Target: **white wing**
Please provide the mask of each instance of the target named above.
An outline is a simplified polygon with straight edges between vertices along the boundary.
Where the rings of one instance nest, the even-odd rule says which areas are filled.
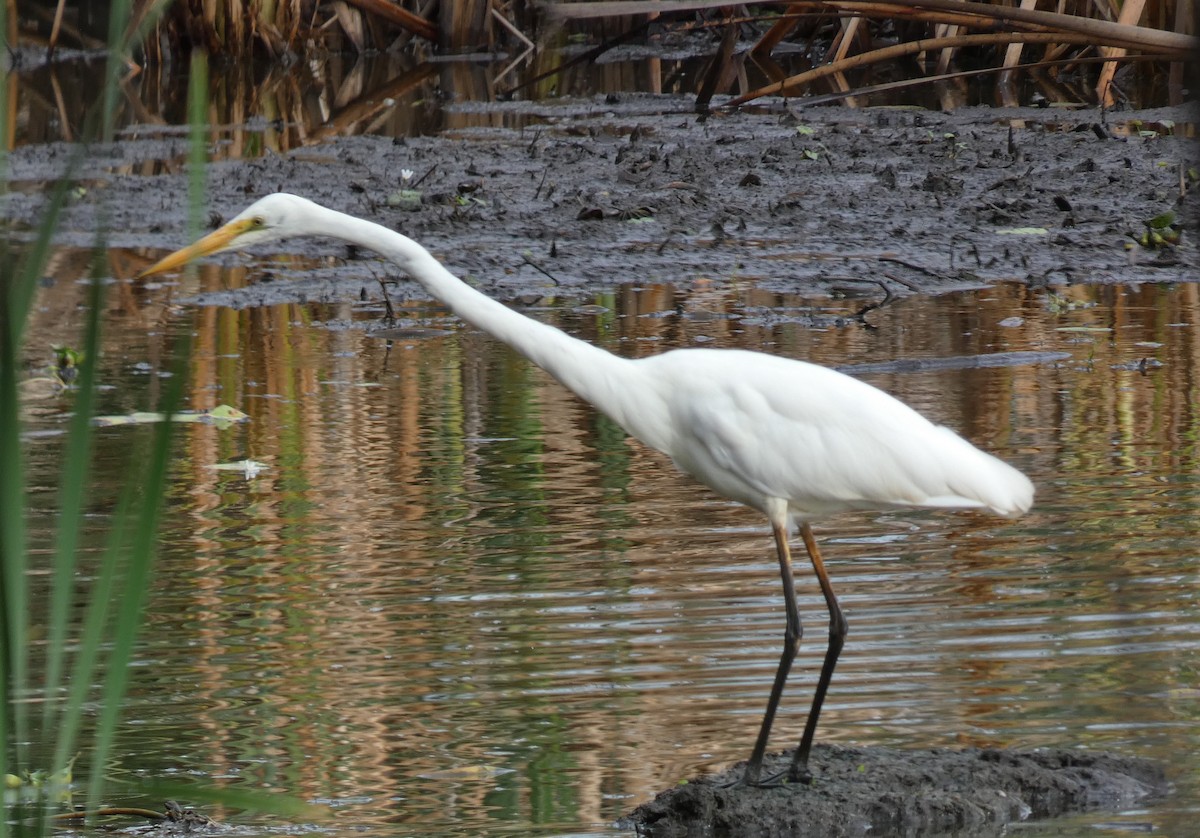
[[[971,445],[949,429],[935,425],[898,400],[861,381],[822,367],[752,352],[721,350],[682,350],[649,359],[658,392],[664,393],[673,435],[663,448],[683,469],[725,495],[764,511],[771,498],[786,500],[793,515],[803,521],[844,509],[901,506],[984,508],[1005,516],[1025,511],[1032,502],[1033,486],[1022,473]]]

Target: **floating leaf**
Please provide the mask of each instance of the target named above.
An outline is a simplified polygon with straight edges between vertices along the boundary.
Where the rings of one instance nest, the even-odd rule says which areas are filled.
[[[1019,228],[1010,228],[998,229],[995,233],[1003,235],[1045,235],[1049,232],[1046,228],[1038,227],[1021,227]]]
[[[212,464],[206,466],[211,470],[241,472],[247,480],[252,479],[265,470],[269,469],[269,465],[257,461],[246,459],[233,462]]]
[[[222,404],[208,410],[199,412],[203,417],[205,415],[213,420],[220,420],[234,422],[249,421],[249,416],[243,412],[230,406]],[[202,417],[193,421],[203,421]]]
[[[249,421],[248,415],[227,405],[221,405],[208,410],[192,411],[182,411],[171,415],[175,422],[211,424],[223,429],[237,422]],[[101,427],[151,424],[166,421],[166,415],[158,412],[135,412],[130,414],[117,416],[101,416],[94,419],[92,424]]]
[[[483,764],[485,765],[472,765],[425,772],[417,775],[425,779],[454,780],[471,781],[490,778],[509,773],[513,770],[501,767]]]

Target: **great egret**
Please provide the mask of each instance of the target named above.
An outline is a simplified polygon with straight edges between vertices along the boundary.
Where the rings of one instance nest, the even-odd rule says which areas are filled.
[[[744,350],[687,348],[637,360],[619,357],[514,311],[461,282],[419,244],[383,226],[334,211],[292,194],[279,193],[262,198],[221,228],[143,271],[142,276],[168,271],[205,255],[293,236],[328,236],[374,250],[391,260],[463,320],[511,346],[644,443],[670,457],[677,467],[722,495],[764,513],[771,525],[781,573],[786,614],[785,640],[764,717],[741,783],[760,786],[781,779],[808,782],[808,758],[825,696],[848,628],[810,528],[810,521],[844,510],[910,507],[978,508],[1006,517],[1026,512],[1033,500],[1033,485],[1022,472],[978,449],[947,428],[934,425],[905,404],[858,379],[809,363]],[[760,776],[770,730],[802,633],[793,580],[788,532],[798,526],[831,617],[828,644],[803,736],[786,772],[765,779]]]

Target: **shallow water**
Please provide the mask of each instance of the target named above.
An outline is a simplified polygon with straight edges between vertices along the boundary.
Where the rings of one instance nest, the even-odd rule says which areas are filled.
[[[604,835],[618,816],[673,782],[747,757],[766,700],[784,624],[771,538],[759,517],[700,488],[510,351],[429,306],[404,309],[405,325],[444,329],[388,342],[365,330],[380,317],[375,308],[302,306],[195,312],[196,351],[188,391],[194,408],[227,403],[251,414],[248,425],[182,428],[156,580],[113,773],[265,789],[319,803],[329,830],[382,835]],[[1015,521],[924,511],[840,516],[816,528],[852,628],[821,722],[824,741],[908,746],[1071,746],[1143,755],[1166,763],[1178,787],[1175,796],[1130,813],[1090,815],[1052,834],[1154,828],[1183,835],[1200,812],[1200,604],[1196,514],[1200,499],[1200,297],[1197,286],[1077,287],[1051,293],[1018,286],[898,302],[867,315],[873,329],[847,323],[862,301],[811,300],[708,282],[689,287],[639,286],[590,300],[547,300],[529,313],[624,355],[648,355],[678,346],[740,346],[835,365],[1027,350],[1070,353],[1064,361],[1008,367],[863,376],[1030,473],[1040,492],[1033,512]],[[110,297],[102,411],[117,413],[140,408],[189,312],[171,304],[181,294],[237,282],[229,273],[205,267],[191,286],[119,287]],[[802,613],[812,631],[795,668],[772,744],[781,749],[797,741],[822,651],[823,606],[810,574],[799,573]],[[104,522],[130,446],[144,440],[144,428],[100,430],[92,513]],[[71,343],[78,287],[63,281],[44,291],[29,344]],[[51,434],[30,439],[35,505],[50,508],[49,475],[63,442]],[[57,429],[69,402],[48,402],[30,417],[35,430]],[[208,467],[245,457],[269,466],[253,478]],[[245,826],[276,823],[250,812],[210,814]]]

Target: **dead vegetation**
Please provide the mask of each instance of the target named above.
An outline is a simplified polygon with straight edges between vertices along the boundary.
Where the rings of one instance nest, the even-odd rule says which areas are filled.
[[[913,58],[920,74],[894,83],[897,87],[987,73],[1000,74],[1000,96],[1003,104],[1016,104],[1012,83],[1016,70],[1039,70],[1050,80],[1089,64],[1100,65],[1093,87],[1097,100],[1110,105],[1123,95],[1113,82],[1119,62],[1155,60],[1168,64],[1171,104],[1182,101],[1184,63],[1200,49],[1200,41],[1194,36],[1195,0],[1128,0],[1122,5],[1112,0],[1057,0],[1054,12],[1036,9],[1037,0],[1021,0],[1020,5],[944,0],[915,0],[903,3],[872,0],[803,0],[769,5],[777,11],[768,16],[714,2],[628,2],[547,3],[549,15],[571,21],[634,14],[661,16],[721,11],[708,25],[721,25],[734,41],[738,28],[754,22],[766,27],[750,49],[740,53],[725,49],[711,65],[700,99],[701,106],[707,105],[706,89],[718,93],[740,87],[729,108],[766,96],[797,96],[812,92],[812,83],[828,78],[836,99],[864,92],[853,88],[846,75],[849,71],[902,58]],[[821,53],[810,69],[789,76],[771,56],[787,39],[804,44],[807,51]],[[744,69],[745,60],[754,62],[773,83],[749,90]],[[954,68],[961,63],[972,69]]]
[[[999,104],[1016,104],[1015,80],[1032,76],[1049,102],[1079,99],[1078,84],[1070,94],[1060,90],[1060,79],[1085,77],[1090,99],[1111,106],[1127,96],[1115,78],[1119,66],[1154,61],[1155,76],[1166,78],[1166,101],[1176,105],[1184,99],[1186,61],[1200,50],[1200,39],[1195,38],[1196,0],[1009,0],[991,3],[962,0],[795,0],[791,2],[736,4],[714,0],[613,0],[602,2],[502,0],[135,0],[124,34],[134,60],[151,64],[201,48],[214,55],[263,56],[278,60],[319,52],[413,51],[421,57],[434,53],[505,53],[522,59],[583,39],[592,41],[593,49],[549,61],[529,60],[525,82],[502,92],[511,93],[581,62],[591,61],[632,37],[668,38],[683,33],[700,34],[698,45],[712,57],[693,91],[702,110],[718,95],[732,95],[726,106],[738,106],[765,96],[845,98],[868,92],[995,73]],[[107,40],[108,21],[98,19],[85,5],[23,1],[9,20],[9,41],[97,48]],[[903,77],[864,87],[851,73],[899,60]],[[796,73],[797,54],[806,66]]]

